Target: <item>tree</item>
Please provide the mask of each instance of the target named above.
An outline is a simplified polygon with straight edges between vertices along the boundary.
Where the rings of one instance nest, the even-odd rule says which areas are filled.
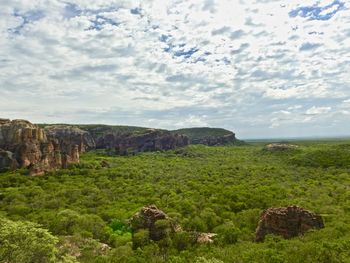
[[[57,238],[52,235],[46,230],[39,227],[39,225],[29,222],[16,222],[8,220],[9,219],[0,218],[0,262],[16,263],[45,262],[57,262],[56,257],[57,250],[55,246],[58,241]]]

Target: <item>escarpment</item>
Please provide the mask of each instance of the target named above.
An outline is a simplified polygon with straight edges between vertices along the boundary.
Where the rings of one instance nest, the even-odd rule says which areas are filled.
[[[141,152],[171,150],[191,144],[219,145],[234,144],[237,140],[234,133],[223,129],[203,128],[194,128],[171,131],[138,127],[124,126],[92,125],[35,125],[25,120],[18,120],[0,119],[0,169],[7,169],[28,168],[31,175],[39,175],[43,174],[47,171],[60,168],[65,168],[72,163],[78,163],[80,160],[80,155],[85,152],[96,149],[105,149],[112,153],[120,155],[130,155]]]
[[[201,128],[191,128],[183,129],[172,131],[172,133],[176,133],[186,135],[189,139],[189,143],[192,144],[201,144],[209,146],[215,146],[224,145],[235,144],[240,141],[236,138],[236,137],[234,133],[228,130],[217,128],[212,128],[205,127]]]
[[[88,143],[87,149],[105,149],[113,153],[120,155],[130,155],[142,152],[158,151],[175,149],[179,147],[187,146],[189,144],[189,140],[187,136],[179,134],[174,134],[168,131],[153,129],[144,129],[136,131],[129,131],[117,129],[112,126],[104,126],[102,125],[91,128],[82,128],[90,135],[93,142],[90,147]],[[83,140],[83,144],[86,144],[86,140]]]
[[[137,130],[133,132],[131,131],[119,130],[112,127],[104,126],[100,126],[87,129],[96,142],[96,149],[106,149],[121,155],[125,155],[134,154],[140,152],[156,151],[165,150],[169,150],[188,145],[189,141],[187,136],[179,134],[173,134],[167,131],[162,130],[150,129]]]
[[[66,167],[70,162],[79,162],[79,153],[77,145],[70,145],[70,151],[63,150],[60,146],[59,140],[48,136],[45,130],[25,120],[16,120],[0,119],[0,169],[6,169],[27,168],[30,175],[41,175],[48,171],[55,169]]]

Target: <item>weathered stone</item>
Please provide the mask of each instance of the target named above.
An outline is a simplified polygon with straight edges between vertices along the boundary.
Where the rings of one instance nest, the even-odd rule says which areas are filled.
[[[89,150],[95,149],[96,147],[94,139],[89,132],[76,127],[60,125],[49,126],[45,127],[45,132],[46,130],[47,136],[51,139],[57,139],[60,145],[61,151],[71,156],[73,149],[75,152],[74,148],[77,144],[79,153],[83,153]]]
[[[14,156],[12,152],[6,151],[2,149],[0,149],[0,169],[5,168],[12,169],[10,170],[16,169],[19,167],[18,163]]]
[[[276,208],[271,208],[267,209],[261,214],[259,224],[256,231],[256,242],[262,242],[267,234],[274,234],[279,235],[287,239],[301,235],[302,235],[307,231],[311,229],[319,229],[324,228],[324,225],[322,217],[304,209],[300,207],[296,206],[290,206],[286,207]]]
[[[154,205],[150,205],[141,209],[141,211],[134,215],[130,220],[130,225],[133,231],[136,232],[140,230],[145,229],[149,231],[150,237],[151,240],[158,241],[162,239],[168,234],[167,230],[174,233],[182,229],[178,225],[174,223],[172,219],[167,216],[164,212],[160,210]],[[166,229],[162,226],[156,225],[160,220],[164,220],[168,228]]]
[[[79,150],[77,145],[73,145],[66,149],[63,153],[58,140],[53,138],[48,139],[45,130],[25,120],[13,120],[13,121],[2,119],[0,121],[0,146],[6,153],[1,154],[0,168],[5,168],[11,163],[10,168],[14,169],[18,167],[23,168],[29,168],[29,175],[41,175],[48,171],[64,167],[73,162],[79,162]]]

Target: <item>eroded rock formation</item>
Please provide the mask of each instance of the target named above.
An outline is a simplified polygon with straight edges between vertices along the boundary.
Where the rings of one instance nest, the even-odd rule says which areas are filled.
[[[297,206],[290,206],[286,207],[276,208],[271,208],[267,209],[261,214],[259,224],[256,231],[256,242],[262,242],[267,234],[274,234],[279,235],[287,239],[301,235],[311,229],[319,229],[324,228],[323,220],[321,216],[313,213],[302,208]]]
[[[95,149],[96,147],[94,139],[89,132],[76,127],[71,126],[59,125],[49,126],[45,127],[45,131],[47,134],[48,138],[57,139],[63,152],[71,153],[74,150],[75,146],[78,146],[78,152],[83,153],[89,150]]]
[[[130,219],[130,223],[131,229],[135,232],[142,230],[149,230],[150,239],[155,241],[159,241],[167,235],[168,229],[172,232],[176,232],[181,231],[181,227],[173,222],[173,220],[167,216],[164,212],[160,210],[154,205],[150,205],[142,208],[141,211],[136,214]],[[163,224],[156,224],[162,219]]]
[[[58,168],[66,167],[69,162],[79,162],[79,153],[77,150],[77,146],[73,145],[70,153],[61,151],[60,145],[58,140],[53,138],[48,138],[45,130],[25,120],[14,120],[0,119],[0,148],[2,149],[0,155],[0,168],[7,168],[11,169],[20,168],[29,168],[29,175],[41,175],[50,170]]]
[[[179,224],[175,223],[175,221],[154,205],[150,205],[142,208],[140,212],[136,213],[129,221],[133,233],[136,233],[141,230],[147,230],[149,234],[149,238],[154,241],[159,241],[166,237],[172,237],[173,234],[178,233],[182,233],[188,236],[188,241],[193,244],[209,244],[214,242],[214,238],[218,234],[212,233],[188,232],[183,230]]]

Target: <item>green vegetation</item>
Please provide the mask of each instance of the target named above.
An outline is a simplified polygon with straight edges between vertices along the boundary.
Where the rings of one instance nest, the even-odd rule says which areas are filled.
[[[25,171],[5,172],[0,174],[0,262],[125,262],[169,262],[174,263],[197,262],[201,263],[252,262],[350,262],[350,141],[336,142],[292,142],[300,146],[296,150],[281,152],[269,152],[263,150],[264,143],[258,143],[248,146],[209,147],[198,145],[166,152],[144,153],[133,156],[107,156],[102,150],[83,154],[81,163],[40,177],[26,177]],[[260,212],[269,207],[284,206],[292,204],[299,205],[323,216],[326,228],[318,231],[310,231],[306,235],[288,240],[275,236],[268,236],[263,244],[253,242]],[[207,245],[194,244],[186,233],[177,233],[174,237],[156,242],[150,241],[148,231],[137,232],[133,238],[127,220],[144,206],[154,203],[188,231],[214,232],[218,234],[213,244]],[[110,168],[101,167],[101,160],[105,160],[110,164]]]

